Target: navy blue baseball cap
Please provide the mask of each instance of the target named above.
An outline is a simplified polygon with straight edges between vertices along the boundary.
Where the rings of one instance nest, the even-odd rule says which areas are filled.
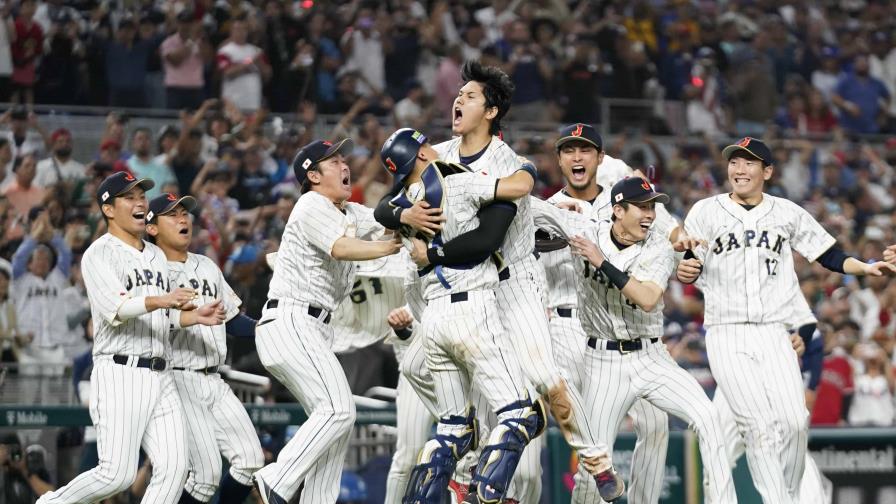
[[[141,187],[146,191],[156,186],[153,180],[146,178],[138,179],[128,172],[117,172],[104,179],[97,189],[97,201],[100,206],[107,203],[111,204],[112,199],[128,191],[137,186]]]
[[[197,200],[189,195],[179,197],[172,193],[164,193],[150,200],[145,218],[147,223],[153,222],[158,216],[167,214],[175,209],[178,205],[182,205],[188,212],[192,212],[198,205]]]
[[[396,183],[402,182],[413,170],[420,147],[429,141],[424,134],[411,128],[403,128],[394,132],[384,143],[381,150],[381,160],[385,169],[395,177]]]
[[[576,123],[564,127],[560,132],[560,137],[555,143],[555,147],[558,151],[565,144],[572,141],[582,141],[590,144],[600,151],[602,148],[602,138],[593,126],[581,123]]]
[[[654,191],[649,182],[643,178],[637,177],[626,177],[618,182],[612,187],[611,194],[611,200],[612,204],[618,204],[624,202],[642,203],[652,201],[665,204],[669,203],[670,199],[668,195]]]
[[[324,140],[316,140],[302,147],[295,155],[292,166],[297,180],[300,184],[304,182],[308,171],[314,169],[315,165],[339,153],[347,155],[353,146],[352,140],[347,138],[335,143]]]
[[[726,160],[730,160],[733,155],[739,151],[743,151],[756,158],[762,161],[765,166],[775,164],[770,149],[760,140],[750,137],[745,137],[736,143],[728,146],[723,149],[722,154]]]

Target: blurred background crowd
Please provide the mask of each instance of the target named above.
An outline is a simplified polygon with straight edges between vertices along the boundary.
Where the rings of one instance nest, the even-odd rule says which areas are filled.
[[[575,121],[600,125],[606,152],[643,171],[673,199],[669,209],[681,220],[695,200],[726,190],[726,165],[719,151],[735,137],[760,136],[774,149],[775,173],[767,192],[801,203],[856,257],[881,258],[884,246],[896,242],[896,98],[896,9],[891,2],[858,0],[804,1],[602,1],[550,0],[329,2],[264,0],[134,0],[109,3],[92,0],[6,1],[0,13],[0,102],[12,102],[0,117],[0,342],[3,362],[24,364],[12,372],[68,375],[71,363],[90,349],[89,313],[78,257],[105,228],[93,194],[101,179],[123,169],[156,180],[156,190],[196,195],[202,207],[195,220],[194,250],[218,261],[251,317],[259,317],[271,274],[263,255],[276,249],[288,215],[299,195],[290,163],[297,148],[314,138],[352,137],[353,200],[373,206],[389,188],[377,154],[383,141],[399,125],[420,128],[436,141],[448,139],[451,103],[461,83],[458,69],[471,57],[504,68],[517,86],[504,135],[516,152],[536,161],[540,172],[535,194],[545,198],[563,186],[553,145],[559,126]],[[820,388],[811,398],[813,426],[894,426],[894,364],[896,360],[896,283],[882,279],[845,277],[799,259],[796,267],[802,289],[819,320],[826,351]],[[677,360],[713,392],[702,337],[702,297],[697,289],[672,281],[666,295],[667,343]],[[373,385],[395,386],[396,365],[387,347],[366,348],[381,368],[371,378],[355,382],[357,395]],[[235,369],[264,374],[251,341],[232,340],[230,360]],[[92,106],[88,120],[41,104]],[[275,387],[268,400],[293,401],[286,392]],[[36,389],[33,402],[53,401]]]

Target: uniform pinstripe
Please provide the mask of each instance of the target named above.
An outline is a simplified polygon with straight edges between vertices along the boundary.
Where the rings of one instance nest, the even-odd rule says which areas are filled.
[[[645,312],[628,301],[617,288],[589,264],[582,261],[575,266],[582,278],[578,285],[579,317],[586,334],[597,339],[596,349],[586,349],[583,391],[591,416],[598,419],[599,440],[609,445],[614,442],[620,422],[639,397],[666,411],[686,420],[697,434],[705,472],[705,491],[708,503],[736,503],[733,483],[725,452],[725,446],[718,414],[700,386],[692,376],[676,364],[661,341],[649,343],[649,339],[662,337],[662,301],[651,312]],[[611,239],[611,221],[601,221],[584,230],[583,236],[599,246],[608,261],[637,280],[653,283],[664,290],[674,267],[674,253],[667,238],[651,231],[643,241],[619,250]],[[596,486],[588,483],[592,479],[580,472],[573,494],[573,502],[592,502],[596,497]],[[646,345],[643,350],[626,353],[604,349],[602,345],[611,340],[640,340]]]
[[[566,376],[577,389],[582,390],[587,338],[579,320],[577,288],[581,278],[574,263],[582,259],[573,258],[570,248],[566,247],[560,250],[542,253],[540,259],[545,268],[548,288],[548,309],[553,313],[550,320],[551,334],[558,361]],[[665,463],[668,445],[668,414],[642,399],[637,399],[629,412],[637,438],[631,462],[631,480],[627,489],[628,501],[635,503],[658,503],[664,483]],[[611,217],[610,191],[604,186],[595,200],[591,202],[575,199],[560,190],[546,201],[552,205],[564,201],[573,201],[579,205],[583,216],[595,220],[605,220]],[[557,311],[558,307],[571,310],[571,317],[561,317]],[[597,173],[601,174],[604,166],[602,162]]]
[[[792,300],[794,282],[792,249],[812,262],[836,242],[803,208],[787,200],[763,194],[761,203],[749,211],[734,202],[727,193],[695,202],[684,223],[689,235],[706,241],[707,246],[698,248],[696,254],[703,263],[703,270],[696,283],[705,296],[706,343],[712,372],[730,405],[747,446],[747,456],[755,485],[765,502],[794,503],[798,501],[800,481],[804,470],[808,425],[808,416],[797,359],[785,326],[792,312],[780,309]]]
[[[507,232],[501,250],[509,269],[509,278],[500,282],[496,290],[499,313],[520,362],[526,362],[522,373],[539,394],[559,393],[569,412],[568,418],[563,420],[562,430],[568,442],[585,457],[596,457],[606,452],[606,447],[595,445],[588,417],[583,414],[584,408],[580,394],[574,387],[567,387],[555,359],[545,308],[546,299],[544,270],[534,255],[534,243],[535,231],[530,210],[530,197],[517,200],[517,214]],[[470,164],[471,169],[499,177],[509,175],[519,169],[520,161],[511,148],[497,137],[493,137],[482,156]],[[534,444],[525,450],[518,467],[518,474],[535,477],[535,481],[522,481],[521,477],[515,480],[516,491],[527,495],[535,493],[525,487],[530,485],[536,488],[540,485],[540,454],[538,445]],[[459,162],[460,137],[434,146],[441,158],[447,161]]]
[[[142,503],[174,503],[179,499],[187,474],[187,450],[182,407],[170,372],[136,367],[137,357],[164,357],[170,324],[169,310],[157,310],[123,322],[116,318],[119,307],[127,298],[165,295],[169,288],[169,274],[165,254],[155,245],[144,242],[142,252],[107,233],[90,245],[82,258],[82,270],[95,327],[94,368],[91,374],[92,391],[89,411],[97,434],[99,466],[78,476],[66,486],[43,495],[38,502],[45,504],[94,502],[123,491],[131,485],[137,473],[139,452],[141,446],[153,462],[153,474]],[[114,363],[112,357],[117,354],[130,356],[127,366]],[[170,317],[180,317],[180,311],[170,310]]]
[[[333,244],[344,235],[366,237],[383,232],[373,219],[371,209],[348,202],[341,211],[323,195],[313,191],[301,196],[292,211],[282,238],[268,295],[269,300],[278,300],[278,306],[265,306],[256,331],[256,343],[260,359],[270,373],[290,390],[310,416],[280,453],[276,462],[259,470],[256,475],[284,499],[291,500],[303,483],[302,501],[316,503],[333,503],[338,496],[340,476],[355,415],[355,407],[346,377],[332,350],[333,328],[323,321],[347,295],[353,283],[354,263],[334,260],[330,255]],[[317,319],[309,314],[309,306],[322,310]]]
[[[185,488],[192,497],[207,503],[216,492],[222,473],[221,453],[226,457],[230,465],[230,473],[236,481],[244,485],[251,485],[251,475],[265,464],[263,452],[253,424],[242,404],[224,380],[216,373],[208,375],[195,371],[224,364],[227,354],[225,325],[205,326],[199,325],[173,331],[171,337],[171,366],[186,369],[171,371],[184,408],[191,468]],[[195,289],[200,297],[199,306],[221,298],[228,320],[238,314],[241,301],[226,281],[219,267],[208,257],[189,253],[185,262],[168,261],[171,282],[177,286]]]

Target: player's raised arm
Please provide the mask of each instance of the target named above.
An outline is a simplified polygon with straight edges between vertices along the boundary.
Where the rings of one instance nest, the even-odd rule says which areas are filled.
[[[495,194],[496,199],[512,201],[528,195],[533,189],[537,176],[537,171],[535,165],[530,161],[524,158],[520,157],[520,166],[518,170],[512,174],[508,176],[500,178],[496,183]]]

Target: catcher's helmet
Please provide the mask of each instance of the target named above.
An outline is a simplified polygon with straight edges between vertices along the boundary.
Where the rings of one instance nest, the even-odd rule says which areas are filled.
[[[428,142],[427,136],[411,128],[403,128],[396,131],[385,141],[381,150],[381,160],[386,170],[395,177],[396,181],[400,183],[410,174],[413,169],[418,151],[422,145]]]

